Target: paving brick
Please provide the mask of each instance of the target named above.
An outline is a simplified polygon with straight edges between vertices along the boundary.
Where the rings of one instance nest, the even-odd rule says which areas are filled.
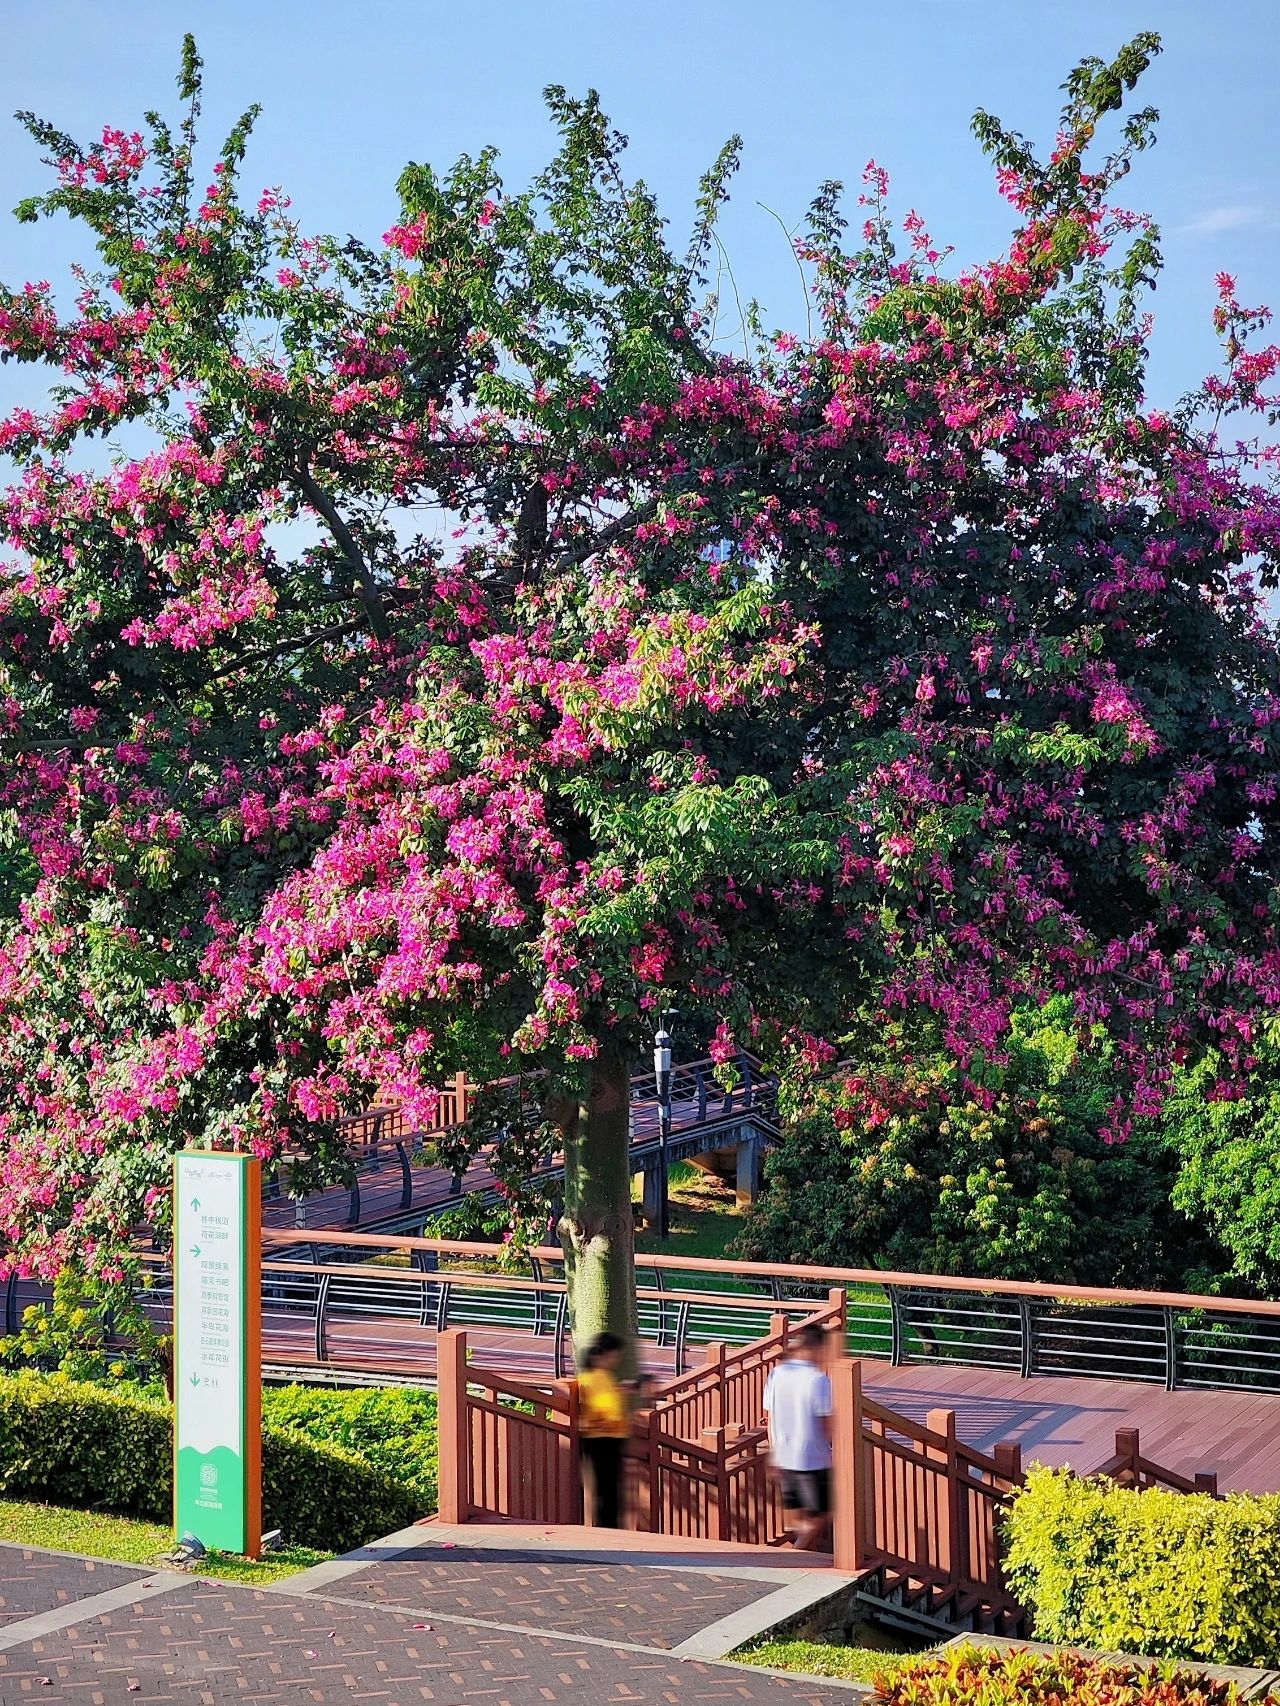
[[[141,1568],[0,1544],[0,1627],[110,1590],[134,1580],[146,1580],[152,1572]]]
[[[426,1546],[355,1574],[342,1585],[342,1596],[384,1605],[435,1610],[461,1616],[672,1649],[703,1628],[775,1591],[775,1584],[693,1571],[676,1572],[641,1564],[603,1564],[529,1554],[512,1554],[460,1547],[443,1550]]]
[[[848,1706],[848,1694],[726,1668],[586,1644],[571,1637],[516,1636],[477,1625],[441,1624],[432,1629],[414,1628],[414,1620],[382,1610],[202,1582],[120,1612],[105,1615],[0,1654],[0,1702],[5,1706],[248,1706],[473,1706],[752,1706]]]

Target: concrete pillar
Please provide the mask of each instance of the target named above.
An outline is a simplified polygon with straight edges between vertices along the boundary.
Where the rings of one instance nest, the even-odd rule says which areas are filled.
[[[740,1129],[740,1135],[736,1150],[736,1201],[739,1208],[745,1209],[754,1203],[759,1193],[761,1183],[764,1149],[764,1135],[752,1124],[744,1124]]]

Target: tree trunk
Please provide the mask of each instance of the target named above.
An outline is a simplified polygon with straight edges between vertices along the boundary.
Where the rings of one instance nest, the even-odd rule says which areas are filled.
[[[626,1062],[606,1044],[593,1062],[585,1096],[565,1110],[560,1122],[564,1137],[565,1176],[564,1209],[558,1227],[564,1253],[572,1328],[579,1358],[595,1335],[607,1330],[624,1339],[624,1371],[633,1372],[637,1324],[634,1261],[634,1227],[631,1200],[629,1117],[629,1077]]]

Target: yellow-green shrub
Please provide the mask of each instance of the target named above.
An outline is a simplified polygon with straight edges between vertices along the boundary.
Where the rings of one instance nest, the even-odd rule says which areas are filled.
[[[1033,1616],[1038,1639],[1074,1643],[1097,1649],[1245,1664],[1274,1662],[1280,1651],[1280,1495],[1235,1494],[1221,1499],[1154,1489],[1139,1492],[1102,1479],[1077,1479],[1065,1471],[1033,1470],[1006,1519],[1004,1559],[1008,1585]]]

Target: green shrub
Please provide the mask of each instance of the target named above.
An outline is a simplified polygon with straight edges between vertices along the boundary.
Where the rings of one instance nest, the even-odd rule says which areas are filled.
[[[1044,1654],[961,1646],[920,1660],[896,1661],[895,1667],[875,1677],[873,1700],[881,1706],[1237,1706],[1240,1697],[1235,1685],[1203,1679],[1160,1666],[1133,1665],[1084,1657],[1076,1652]],[[1275,1706],[1273,1696],[1262,1706]]]
[[[168,1407],[128,1393],[114,1393],[102,1386],[26,1372],[0,1376],[0,1493],[39,1498],[78,1508],[101,1508],[158,1521],[168,1521],[172,1505],[172,1423]],[[280,1528],[287,1541],[327,1551],[344,1551],[408,1524],[429,1509],[425,1496],[343,1447],[314,1439],[296,1429],[267,1426],[263,1436],[263,1506],[265,1526]]]
[[[435,1394],[416,1388],[377,1388],[339,1390],[297,1385],[263,1390],[263,1422],[272,1428],[293,1430],[326,1444],[336,1444],[351,1451],[390,1478],[410,1488],[421,1500],[424,1511],[437,1508],[437,1418]]]
[[[1081,1480],[1061,1471],[1036,1469],[1016,1497],[1005,1524],[1005,1570],[1010,1588],[1033,1614],[1038,1639],[1078,1643],[1092,1648],[1230,1663],[1273,1663],[1280,1650],[1280,1495],[1235,1494],[1221,1500],[1157,1489],[1135,1491],[1101,1479]]]

